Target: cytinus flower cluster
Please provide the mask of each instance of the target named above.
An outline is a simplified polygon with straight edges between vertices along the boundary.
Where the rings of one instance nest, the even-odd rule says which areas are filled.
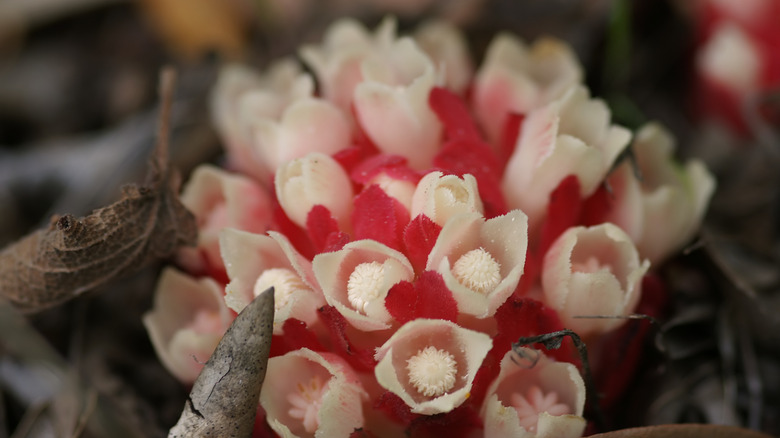
[[[725,0],[701,0],[694,3],[700,41],[696,59],[696,70],[699,77],[698,104],[703,113],[727,122],[739,133],[748,130],[747,112],[753,111],[760,113],[762,96],[777,90],[780,85],[780,3],[774,0],[748,0],[740,2]],[[770,114],[757,114],[753,117],[766,117],[773,118]],[[780,115],[774,113],[775,122]]]
[[[569,343],[556,350],[512,344],[519,339],[570,328],[593,347],[627,322],[622,317],[661,301],[658,288],[647,287],[648,270],[679,250],[696,232],[714,188],[714,180],[699,161],[681,165],[673,159],[675,142],[665,128],[653,123],[634,133],[612,123],[609,108],[582,85],[582,69],[566,44],[548,38],[529,45],[508,33],[495,37],[481,66],[475,70],[462,34],[444,23],[427,24],[410,36],[397,36],[394,20],[387,19],[373,32],[350,19],[333,24],[321,44],[303,47],[299,54],[308,69],[292,59],[280,60],[262,73],[238,65],[224,69],[213,94],[214,117],[227,149],[228,170],[205,166],[194,173],[182,196],[200,223],[200,246],[180,252],[180,271],[169,268],[158,285],[155,306],[144,321],[162,362],[182,381],[191,381],[233,316],[269,286],[274,286],[275,314],[271,356],[260,401],[265,429],[284,437],[409,436],[578,437],[585,430],[585,391],[579,360]],[[625,374],[629,361],[594,361],[596,375]],[[620,159],[630,147],[636,160]]]

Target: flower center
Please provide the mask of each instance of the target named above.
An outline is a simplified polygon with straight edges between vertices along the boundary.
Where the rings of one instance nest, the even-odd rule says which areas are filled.
[[[376,299],[381,295],[384,281],[385,269],[383,264],[376,262],[360,263],[350,275],[347,285],[347,297],[350,303],[356,310],[365,314],[368,304],[372,301]]]
[[[273,285],[274,291],[275,309],[279,309],[285,306],[294,292],[301,290],[310,290],[296,273],[286,268],[272,268],[264,271],[257,280],[254,287],[254,296],[257,296]]]
[[[319,376],[315,376],[307,383],[299,382],[297,386],[297,391],[287,395],[287,400],[291,405],[288,413],[293,419],[300,420],[308,433],[314,433],[317,429],[319,425],[318,414],[321,407],[323,394],[325,390],[325,386]]]
[[[511,397],[512,405],[517,412],[520,422],[520,426],[533,433],[536,429],[539,414],[545,412],[554,416],[558,416],[573,413],[567,404],[558,402],[558,395],[555,391],[544,394],[538,386],[534,385],[529,388],[525,396],[518,393],[513,393]]]
[[[491,293],[501,281],[500,268],[500,264],[486,251],[482,248],[478,248],[470,251],[461,256],[455,263],[452,270],[454,276],[460,283],[470,289],[479,293],[486,294]]]
[[[572,270],[576,272],[591,273],[602,271],[612,272],[612,267],[607,264],[602,264],[599,259],[593,256],[589,256],[585,261],[581,262],[576,262],[572,263]]]
[[[455,384],[457,372],[457,364],[453,355],[446,351],[438,349],[432,346],[429,346],[424,349],[419,351],[416,355],[407,360],[407,369],[410,382],[416,390],[425,396],[432,397],[437,397],[452,389]]]

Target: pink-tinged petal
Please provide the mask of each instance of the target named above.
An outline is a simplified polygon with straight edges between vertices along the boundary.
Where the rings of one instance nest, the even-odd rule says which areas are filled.
[[[376,358],[379,362],[375,368],[375,376],[379,384],[401,398],[411,408],[411,412],[429,415],[448,412],[460,405],[467,399],[476,373],[492,344],[488,335],[463,328],[451,322],[441,320],[417,319],[405,324],[395,332],[391,338],[377,350]]]
[[[334,306],[347,320],[352,325],[362,331],[384,330],[390,327],[392,319],[385,306],[385,299],[391,287],[402,281],[410,281],[414,276],[413,268],[405,256],[401,253],[373,240],[359,240],[346,244],[342,250],[316,255],[312,263],[313,271],[329,305]]]
[[[581,197],[587,197],[595,191],[606,175],[617,156],[627,145],[632,134],[624,128],[610,124],[610,113],[603,101],[589,98],[589,92],[583,87],[572,87],[561,98],[529,114],[523,123],[517,147],[507,166],[503,181],[503,188],[509,208],[519,208],[528,214],[530,221],[529,226],[532,234],[536,234],[539,224],[544,218],[550,194],[564,178],[570,175],[576,176],[580,183]]]
[[[374,240],[396,250],[402,250],[403,231],[409,221],[409,213],[402,204],[387,194],[377,185],[371,185],[354,198],[354,209],[352,213],[352,221],[353,233],[356,240],[367,239]]]
[[[197,248],[183,248],[177,256],[179,263],[192,272],[203,272],[208,267],[223,269],[223,263],[220,255],[218,237],[221,230],[226,227],[230,227],[257,233],[265,232],[271,222],[271,202],[266,192],[253,181],[243,175],[233,174],[209,165],[202,165],[195,170],[182,192],[181,201],[195,216],[199,229],[198,244]]]
[[[414,35],[414,39],[420,47],[432,60],[440,74],[445,77],[444,86],[460,94],[465,92],[473,73],[473,67],[469,54],[466,39],[459,29],[444,21],[434,21],[425,23],[417,29]]]
[[[265,75],[259,75],[246,68],[235,65],[228,66],[221,71],[215,88],[212,94],[212,117],[218,130],[226,145],[230,165],[239,171],[249,174],[265,184],[271,172],[262,155],[255,149],[254,142],[255,123],[259,120],[269,119],[273,120],[278,119],[289,104],[298,99],[311,96],[314,89],[312,78],[303,72],[299,64],[290,59],[284,59],[273,64]]]
[[[334,159],[327,155],[319,153],[310,153],[304,157],[290,161],[281,166],[277,171],[274,184],[277,198],[286,215],[298,226],[305,227],[307,215],[315,205],[324,205],[339,223],[342,230],[347,230],[348,222],[352,207],[352,185],[346,173]]]
[[[460,313],[482,318],[491,317],[514,291],[523,273],[527,247],[527,216],[519,210],[513,210],[505,215],[486,220],[477,213],[466,213],[453,216],[444,226],[428,258],[427,269],[439,272],[458,303]]]
[[[395,39],[396,25],[394,19],[386,19],[382,22],[373,35],[358,21],[351,19],[341,19],[329,27],[324,36],[322,46],[304,46],[300,51],[300,55],[315,73],[323,96],[344,111],[351,114],[351,109],[355,88],[363,79],[361,68],[362,61],[374,52],[379,51],[385,51]]]
[[[525,114],[531,110],[542,106],[561,96],[570,87],[580,82],[582,78],[582,70],[574,54],[566,44],[560,41],[551,39],[540,39],[529,48],[524,42],[508,34],[500,34],[492,41],[484,61],[475,78],[473,94],[474,107],[477,119],[492,142],[497,143],[500,139],[501,132],[509,113]]]
[[[221,287],[214,281],[207,278],[198,280],[172,268],[166,268],[161,275],[156,288],[152,310],[144,315],[143,321],[156,352],[165,367],[180,381],[188,383],[194,382],[203,366],[216,347],[232,320],[232,315],[223,302]]]
[[[441,172],[431,172],[424,176],[419,182],[412,199],[412,206],[410,214],[413,218],[421,214],[425,215],[438,225],[443,226],[453,215],[470,212],[483,213],[484,209],[478,190],[476,179],[472,175],[467,174],[460,177],[453,175],[445,175]]]
[[[426,263],[431,250],[434,246],[442,227],[434,222],[428,216],[420,214],[411,220],[404,230],[403,242],[404,240],[405,253],[413,266],[416,272],[422,272],[425,268]]]
[[[513,359],[515,352],[510,351],[502,358],[499,374],[488,390],[487,397],[482,409],[485,436],[532,438],[576,438],[581,437],[587,422],[582,416],[585,399],[585,385],[576,367],[569,363],[553,361],[537,350],[522,348],[521,353],[526,357],[537,357],[536,361],[520,367]]]
[[[481,136],[477,127],[472,119],[467,107],[461,98],[448,89],[440,87],[434,87],[429,94],[429,104],[431,108],[435,113],[444,126],[446,139],[463,139],[481,141]]]
[[[403,281],[393,286],[388,293],[385,302],[386,308],[396,321],[403,324],[417,318],[438,319],[455,322],[458,315],[457,303],[453,297],[452,293],[445,284],[441,275],[432,271],[424,271],[414,283]]]
[[[272,285],[275,289],[274,334],[281,334],[282,325],[288,318],[296,318],[312,326],[317,320],[316,308],[324,305],[325,301],[314,280],[310,262],[298,253],[283,235],[273,232],[268,235],[253,234],[233,229],[225,229],[220,236],[220,245],[230,281],[226,288],[225,301],[230,308],[238,313],[259,294]]]
[[[354,106],[357,118],[363,130],[378,148],[385,153],[402,155],[409,160],[409,165],[415,169],[428,168],[439,146],[441,134],[441,125],[428,104],[428,96],[436,81],[434,65],[410,38],[402,38],[392,44],[387,50],[375,53],[363,61],[361,68],[364,80],[355,87]]]
[[[637,247],[642,255],[654,263],[662,260],[677,251],[690,240],[699,228],[716,186],[715,179],[702,162],[694,159],[682,166],[673,159],[674,141],[670,133],[658,124],[650,124],[638,131],[634,147],[638,165],[644,179],[641,184],[644,224],[642,236],[637,242]],[[664,223],[663,227],[654,225]]]
[[[290,160],[303,157],[312,151],[329,155],[350,146],[351,128],[348,120],[342,111],[325,100],[312,98],[301,98],[288,106],[279,119],[260,118],[253,123],[254,146],[270,172],[274,172],[278,167]]]
[[[589,228],[579,227],[568,229],[550,248],[545,256],[542,274],[542,282],[545,304],[557,310],[564,325],[582,336],[588,336],[607,332],[625,323],[625,319],[613,318],[579,318],[583,316],[623,316],[633,312],[640,298],[642,277],[650,267],[649,261],[640,262],[639,255],[628,235],[615,225],[606,223]]]
[[[345,437],[364,424],[363,402],[368,396],[354,371],[340,358],[333,354],[302,349],[269,360],[265,380],[260,397],[260,405],[265,409],[268,422],[275,432],[284,437]]]

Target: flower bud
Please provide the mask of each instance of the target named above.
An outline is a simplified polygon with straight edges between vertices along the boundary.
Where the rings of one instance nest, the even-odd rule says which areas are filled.
[[[316,205],[324,205],[345,230],[351,212],[353,194],[352,185],[345,171],[334,159],[327,155],[319,153],[311,153],[305,156],[286,163],[279,168],[275,176],[275,188],[277,198],[283,210],[292,221],[305,229],[307,216],[312,207]]]
[[[453,216],[460,213],[469,213],[474,212],[484,214],[484,208],[478,191],[476,179],[471,174],[465,174],[462,178],[455,175],[445,175],[437,171],[426,174],[418,183],[412,198],[410,216],[415,217],[422,213],[442,227]]]
[[[439,75],[445,77],[441,82],[444,86],[457,93],[461,94],[465,92],[473,73],[472,63],[468,51],[467,43],[464,35],[458,28],[444,21],[432,21],[422,25],[414,34],[414,38],[418,45],[432,60]]]
[[[638,252],[627,234],[615,225],[606,223],[591,227],[577,227],[568,229],[552,245],[545,256],[542,271],[542,284],[545,304],[557,311],[563,325],[573,330],[583,337],[607,332],[624,323],[626,319],[614,318],[579,318],[590,316],[624,316],[633,312],[640,298],[642,278],[650,266],[649,261],[640,262]]]

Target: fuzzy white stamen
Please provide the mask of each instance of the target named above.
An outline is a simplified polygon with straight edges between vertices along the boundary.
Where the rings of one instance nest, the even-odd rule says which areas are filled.
[[[383,287],[385,271],[384,265],[378,262],[360,263],[350,275],[347,284],[347,297],[349,301],[356,310],[365,314],[368,304],[379,297],[383,291]]]
[[[512,405],[517,412],[520,422],[520,426],[533,433],[536,429],[539,414],[545,412],[554,416],[558,416],[573,413],[568,405],[558,402],[558,395],[555,391],[544,394],[540,388],[534,385],[529,388],[525,396],[518,393],[513,393],[511,399]]]
[[[256,281],[253,292],[255,297],[273,285],[274,291],[275,309],[280,309],[288,303],[289,299],[293,293],[299,290],[308,290],[310,289],[301,279],[298,275],[289,269],[283,268],[274,268],[265,270]]]
[[[574,272],[593,273],[601,271],[613,272],[611,266],[606,264],[602,264],[599,259],[593,256],[589,256],[584,262],[578,262],[572,263],[572,269]]]
[[[293,406],[289,409],[288,413],[293,419],[300,420],[308,433],[314,433],[317,429],[319,425],[318,413],[321,407],[323,394],[325,390],[325,386],[319,376],[314,376],[307,384],[298,382],[297,391],[287,395],[287,401]]]
[[[446,351],[438,349],[432,346],[428,346],[409,359],[407,361],[407,369],[410,382],[418,392],[427,397],[436,397],[440,396],[453,388],[456,381],[457,371],[457,364],[453,355]]]
[[[486,294],[491,293],[501,281],[500,268],[500,264],[493,258],[491,254],[482,248],[478,248],[467,252],[458,259],[453,266],[452,272],[456,279],[463,285],[470,289],[479,293]]]

